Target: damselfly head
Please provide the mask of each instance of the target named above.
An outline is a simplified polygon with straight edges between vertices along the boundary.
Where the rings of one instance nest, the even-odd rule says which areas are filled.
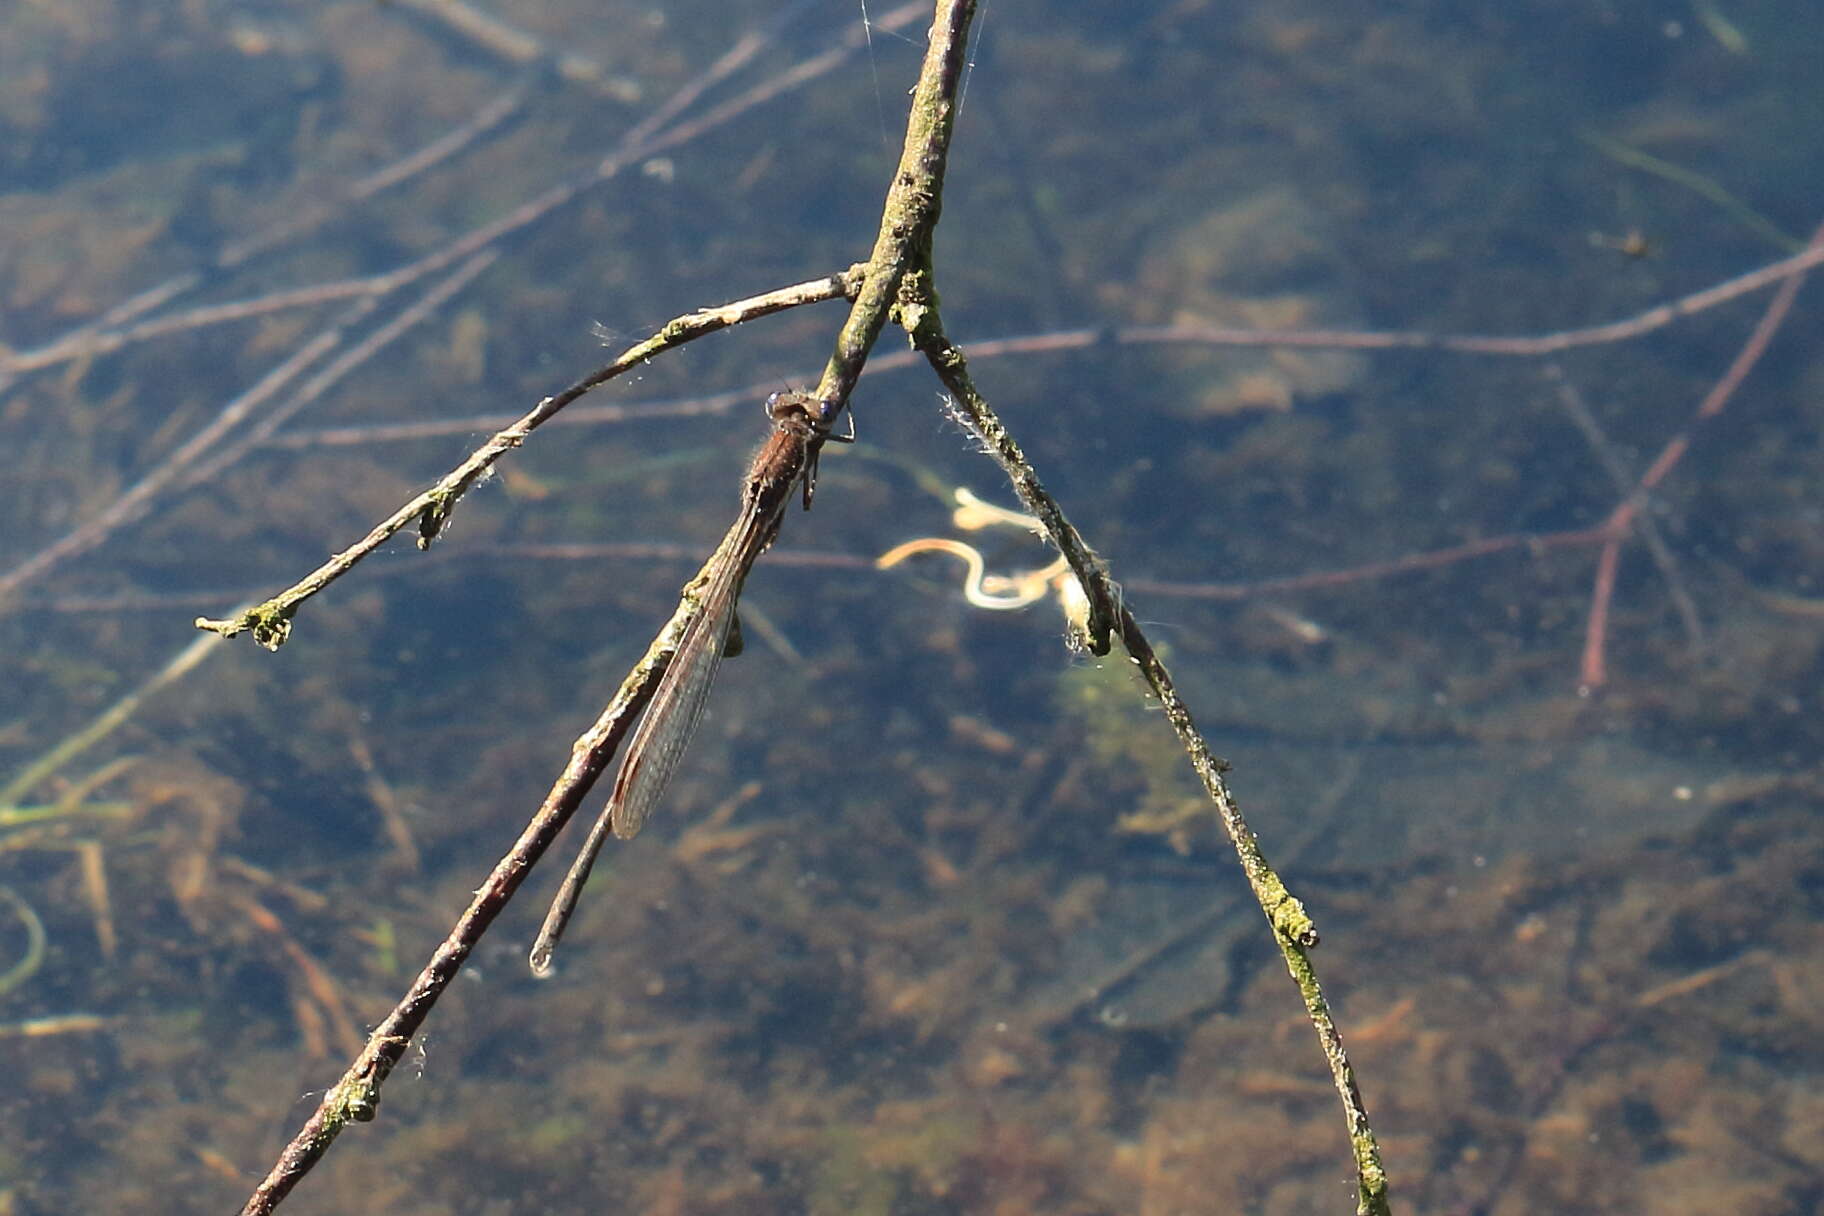
[[[809,433],[822,428],[822,404],[805,393],[794,391],[771,393],[766,402],[766,412],[773,423],[777,426],[787,427]]]
[[[817,398],[806,392],[789,390],[770,393],[765,405],[768,416],[776,429],[792,432],[810,440],[831,440],[843,443],[852,442],[855,436],[851,414],[848,434],[835,434],[832,430],[835,418],[841,407],[838,401]]]

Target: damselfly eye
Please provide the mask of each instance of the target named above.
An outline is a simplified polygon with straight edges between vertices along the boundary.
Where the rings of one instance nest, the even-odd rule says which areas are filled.
[[[767,401],[767,413],[776,426],[798,430],[815,429],[820,425],[819,403],[804,393],[793,391],[771,393]]]

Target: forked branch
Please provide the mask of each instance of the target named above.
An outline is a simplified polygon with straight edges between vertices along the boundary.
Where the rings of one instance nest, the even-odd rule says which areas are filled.
[[[1358,1173],[1361,1213],[1388,1212],[1386,1184],[1373,1134],[1338,1034],[1310,966],[1308,951],[1318,940],[1310,919],[1268,865],[1224,782],[1224,763],[1210,754],[1170,678],[1105,569],[1042,485],[1018,445],[970,381],[964,357],[944,336],[931,272],[931,239],[939,216],[945,166],[975,0],[938,0],[925,61],[915,90],[902,156],[889,190],[874,250],[866,267],[676,321],[501,431],[460,466],[355,545],[291,590],[228,621],[198,622],[225,635],[251,628],[264,646],[280,645],[299,604],[407,524],[418,522],[421,546],[434,539],[457,499],[491,464],[570,400],[658,353],[693,337],[795,304],[847,294],[855,299],[815,394],[824,426],[808,439],[810,461],[848,398],[889,315],[904,325],[954,395],[959,411],[1008,473],[1019,493],[1070,562],[1089,599],[1088,642],[1101,654],[1117,636],[1166,710],[1228,832],[1298,985],[1342,1095]],[[708,579],[708,567],[688,586],[676,612],[593,726],[574,743],[570,762],[508,855],[496,865],[455,927],[346,1073],[331,1089],[244,1208],[243,1216],[271,1212],[349,1122],[374,1118],[380,1088],[469,953],[594,784],[703,608],[698,591]]]

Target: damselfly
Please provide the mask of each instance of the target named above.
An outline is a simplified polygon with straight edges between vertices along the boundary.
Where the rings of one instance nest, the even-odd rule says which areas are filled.
[[[826,439],[847,442],[853,437],[832,434],[834,406],[804,393],[773,393],[765,405],[774,430],[755,456],[744,481],[741,512],[706,567],[694,596],[697,607],[631,739],[607,805],[597,819],[552,904],[531,952],[532,970],[543,975],[608,834],[627,840],[637,834],[663,793],[695,731],[728,642],[742,585],[755,561],[777,536],[786,506],[800,484],[804,508],[811,506],[819,450]]]

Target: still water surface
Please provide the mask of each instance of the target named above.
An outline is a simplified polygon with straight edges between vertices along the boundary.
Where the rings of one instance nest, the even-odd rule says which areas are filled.
[[[1600,525],[1722,376],[1768,305],[1766,291],[1635,339],[1536,358],[1115,342],[1115,327],[1184,326],[1537,335],[1619,320],[1785,256],[1819,223],[1818,26],[1799,5],[991,3],[974,56],[936,249],[947,320],[988,392],[1163,649],[1264,843],[1325,933],[1318,956],[1405,1212],[1810,1212],[1818,1204],[1824,835],[1818,828],[1824,484],[1815,303],[1803,292],[1764,356],[1645,504],[1660,555],[1635,530],[1621,550],[1600,669],[1587,648]],[[1292,1213],[1350,1210],[1353,1190],[1337,1104],[1288,984],[1167,729],[1120,662],[1070,658],[1054,604],[995,614],[965,604],[954,559],[927,554],[880,573],[871,559],[908,538],[950,536],[953,487],[1012,502],[916,368],[870,374],[854,401],[863,441],[826,459],[815,511],[793,514],[742,598],[746,654],[725,664],[703,730],[652,824],[597,872],[553,980],[534,982],[523,958],[562,863],[544,866],[481,947],[386,1090],[379,1121],[342,1139],[287,1212]],[[189,621],[283,586],[371,526],[523,409],[676,314],[839,270],[867,253],[924,21],[888,29],[808,83],[719,119],[717,108],[859,32],[856,6],[701,3],[490,5],[516,35],[485,39],[413,4],[53,2],[0,7],[0,579],[0,782],[147,686],[195,640]],[[695,343],[585,401],[612,409],[539,434],[466,500],[429,557],[400,541],[306,608],[282,651],[222,645],[147,693],[111,732],[10,799],[0,829],[10,987],[1,996],[0,1211],[231,1211],[441,937],[731,518],[767,392],[814,375],[841,318],[828,304]],[[682,113],[715,120],[603,167],[622,141],[753,29],[772,39]],[[969,536],[1000,573],[1043,566],[1046,552],[1011,528]],[[1105,339],[993,357],[995,339],[1103,327]],[[195,310],[353,281],[225,318]],[[1509,537],[1473,561],[1407,560]]]

